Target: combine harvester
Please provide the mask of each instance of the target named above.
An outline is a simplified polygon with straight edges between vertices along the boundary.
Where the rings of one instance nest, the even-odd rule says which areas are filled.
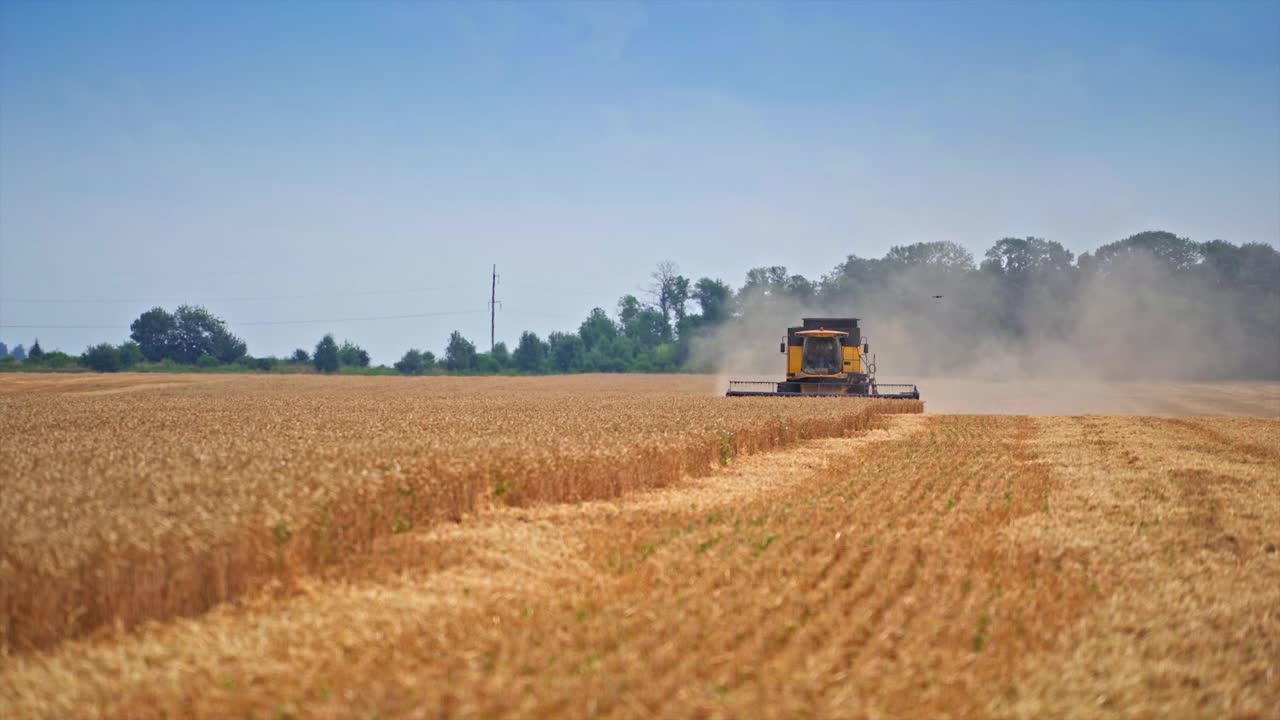
[[[917,386],[910,384],[877,384],[875,361],[859,329],[857,318],[804,318],[801,326],[789,327],[786,339],[779,348],[787,356],[786,379],[782,382],[730,380],[728,397],[760,396],[790,397],[831,396],[853,398],[920,399]]]

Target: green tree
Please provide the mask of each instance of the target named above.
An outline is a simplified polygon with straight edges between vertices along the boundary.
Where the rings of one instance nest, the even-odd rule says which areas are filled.
[[[673,279],[671,288],[668,293],[668,298],[671,309],[672,318],[668,319],[670,324],[674,320],[673,325],[677,325],[687,317],[687,306],[690,299],[690,282],[688,278],[678,275]]]
[[[45,352],[41,347],[37,338],[28,352],[28,359],[34,363],[39,363],[45,358]]]
[[[1058,242],[1029,236],[1025,238],[1003,238],[987,251],[981,269],[985,271],[1003,275],[1007,277],[1027,278],[1036,273],[1065,273],[1071,271],[1074,255]]]
[[[125,369],[133,368],[143,360],[143,355],[137,342],[132,341],[128,341],[119,345],[118,352],[121,367]]]
[[[402,357],[400,361],[396,362],[394,366],[397,371],[403,374],[410,375],[417,375],[422,373],[424,367],[422,353],[416,349],[409,349]]]
[[[656,308],[641,305],[633,295],[625,295],[619,302],[619,314],[622,325],[623,335],[629,339],[641,350],[649,350],[662,343],[672,341],[672,331],[670,325],[660,311]]]
[[[331,334],[326,334],[317,345],[313,353],[313,364],[318,371],[326,373],[336,372],[339,368],[339,350],[336,342]]]
[[[906,267],[926,266],[949,271],[966,271],[975,269],[973,256],[968,250],[956,243],[949,241],[920,242],[903,246],[893,246],[884,258],[887,263]]]
[[[309,364],[311,361],[311,355],[304,349],[298,348],[293,353],[290,359],[292,362],[300,364]]]
[[[532,373],[540,372],[544,369],[549,351],[547,344],[534,333],[526,331],[521,336],[512,358],[513,364],[519,371]]]
[[[476,362],[475,367],[476,371],[482,374],[498,374],[501,370],[501,366],[495,358],[491,354],[485,353],[481,353],[476,356]]]
[[[618,309],[619,321],[622,327],[624,335],[630,335],[628,329],[634,326],[636,320],[643,308],[643,306],[634,295],[628,294],[620,298],[618,304]]]
[[[1100,247],[1093,254],[1093,269],[1106,273],[1115,266],[1136,257],[1154,258],[1172,272],[1178,272],[1187,270],[1198,264],[1202,258],[1200,246],[1186,238],[1181,238],[1169,231],[1146,231]]]
[[[162,308],[156,307],[145,312],[130,325],[131,337],[138,345],[144,357],[150,362],[158,362],[169,356],[169,349],[173,342],[176,329],[176,322],[173,316]]]
[[[233,335],[220,325],[211,330],[209,336],[209,345],[207,354],[211,355],[222,363],[233,363],[247,355],[247,346],[243,340]]]
[[[548,336],[549,354],[549,363],[552,370],[561,374],[581,371],[585,357],[585,348],[579,335],[554,332]]]
[[[785,295],[802,303],[809,303],[814,300],[817,293],[817,284],[801,275],[796,274],[788,277],[784,285],[783,291]]]
[[[754,268],[748,271],[744,285],[738,294],[740,300],[744,305],[749,304],[752,300],[778,298],[790,298],[802,303],[809,303],[816,298],[819,285],[798,274],[789,274],[786,266],[768,266]]]
[[[67,367],[77,362],[79,358],[73,358],[67,354],[57,350],[46,352],[40,364],[46,367],[55,369]]]
[[[1267,294],[1272,298],[1269,304],[1271,310],[1275,311],[1280,310],[1280,303],[1276,303],[1276,297],[1280,292],[1280,250],[1265,243],[1244,243],[1239,248],[1239,270],[1233,275],[1228,275],[1234,285],[1239,288]]]
[[[717,325],[729,319],[732,307],[733,291],[727,284],[718,279],[714,279],[704,277],[695,282],[692,298],[699,306],[703,325]]]
[[[371,359],[368,353],[361,347],[349,340],[344,340],[339,349],[339,359],[340,365],[354,367],[369,367]]]
[[[676,368],[676,348],[671,344],[665,343],[656,347],[653,351],[653,356],[655,369],[661,372],[668,372]]]
[[[786,266],[769,266],[767,267],[759,267],[748,270],[745,282],[739,294],[744,295],[777,296],[785,294],[788,278]]]
[[[619,336],[615,338],[598,343],[594,348],[587,352],[582,364],[582,369],[597,372],[627,372],[632,370],[635,352],[633,342],[627,338]]]
[[[19,343],[12,351],[11,355],[16,361],[21,362],[25,361],[27,358],[27,354],[23,345]]]
[[[1199,253],[1203,259],[1202,265],[1205,271],[1212,275],[1212,281],[1220,285],[1234,285],[1246,271],[1247,264],[1245,248],[1236,246],[1231,243],[1221,240],[1214,240],[1199,244]]]
[[[477,352],[474,344],[463,337],[460,332],[455,331],[450,335],[445,354],[445,367],[451,371],[466,371],[475,369]]]
[[[511,361],[510,352],[505,342],[499,341],[494,345],[491,355],[501,368],[505,368],[509,366]]]
[[[173,316],[174,328],[165,356],[177,362],[190,364],[196,362],[201,355],[210,355],[222,362],[234,362],[246,354],[247,349],[243,341],[228,333],[224,321],[200,306],[183,305],[178,307]],[[135,337],[141,347],[143,342]],[[143,347],[144,356],[148,351]]]
[[[109,343],[100,343],[100,344],[89,347],[81,357],[82,364],[98,372],[117,372],[122,367],[118,349]]]
[[[658,309],[669,325],[674,319],[677,325],[686,316],[686,305],[689,299],[689,280],[679,274],[678,266],[673,262],[668,260],[659,263],[651,276],[655,283],[649,291]]]
[[[861,258],[855,255],[849,255],[843,262],[822,278],[819,290],[821,304],[831,307],[849,306],[860,307],[876,296],[890,274],[902,268],[892,266],[883,259]]]
[[[597,307],[592,309],[586,320],[579,327],[578,334],[582,341],[586,350],[590,351],[602,342],[606,342],[618,336],[619,330],[617,325],[602,308]]]

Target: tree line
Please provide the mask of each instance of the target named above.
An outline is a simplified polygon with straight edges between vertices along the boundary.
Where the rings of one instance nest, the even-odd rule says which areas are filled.
[[[714,277],[688,278],[671,262],[659,263],[643,296],[623,294],[613,312],[594,307],[576,329],[540,335],[523,331],[514,349],[499,341],[486,353],[456,330],[447,339],[442,356],[413,347],[389,368],[371,367],[369,354],[355,343],[324,335],[312,350],[299,349],[286,358],[254,357],[221,319],[199,305],[149,309],[133,322],[126,343],[93,345],[77,358],[18,345],[12,353],[0,343],[1,362],[63,367],[76,364],[100,371],[152,367],[420,374],[455,374],[708,371],[716,366],[716,342],[756,342],[751,333],[733,335],[759,326],[771,338],[804,313],[855,315],[871,320],[912,371],[949,371],[980,363],[993,349],[1060,347],[1087,350],[1088,363],[1132,364],[1138,345],[1179,361],[1188,372],[1224,376],[1280,376],[1280,252],[1262,243],[1196,242],[1167,231],[1145,231],[1076,256],[1058,242],[1037,237],[1001,238],[977,261],[963,246],[945,241],[893,246],[881,259],[850,255],[820,278],[807,278],[780,265],[752,268],[737,289]],[[1215,356],[1215,366],[1184,358],[1196,352]],[[1049,363],[1054,359],[1023,353],[1020,362]]]

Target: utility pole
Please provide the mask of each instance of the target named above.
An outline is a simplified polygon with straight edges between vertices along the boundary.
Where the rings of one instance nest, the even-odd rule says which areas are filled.
[[[495,325],[496,315],[495,313],[497,304],[496,297],[496,283],[497,279],[496,270],[496,263],[492,267],[490,308],[491,314],[491,340],[490,353],[492,354],[495,344]]]

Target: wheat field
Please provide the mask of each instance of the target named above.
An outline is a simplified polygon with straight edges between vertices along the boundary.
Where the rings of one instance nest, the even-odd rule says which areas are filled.
[[[606,498],[703,474],[735,457],[812,438],[848,434],[866,428],[878,411],[920,411],[919,403],[785,403],[707,398],[704,378],[629,379],[239,378],[180,383],[91,378],[87,387],[78,379],[0,397],[7,444],[0,523],[0,648],[38,648],[101,627],[199,613],[274,578],[285,578],[333,563],[382,537],[465,516],[483,508]]]
[[[1280,694],[1280,423],[1277,419],[922,415],[916,403],[718,398],[707,393],[705,378],[591,378],[525,379],[217,378],[161,382],[114,377],[0,391],[6,441],[0,555],[9,643],[0,659],[0,705],[17,717],[618,717],[1276,717]],[[100,594],[113,619],[61,627],[26,592],[65,604]],[[198,573],[241,578],[190,605],[164,603],[210,583]],[[38,576],[45,566],[80,570]]]

